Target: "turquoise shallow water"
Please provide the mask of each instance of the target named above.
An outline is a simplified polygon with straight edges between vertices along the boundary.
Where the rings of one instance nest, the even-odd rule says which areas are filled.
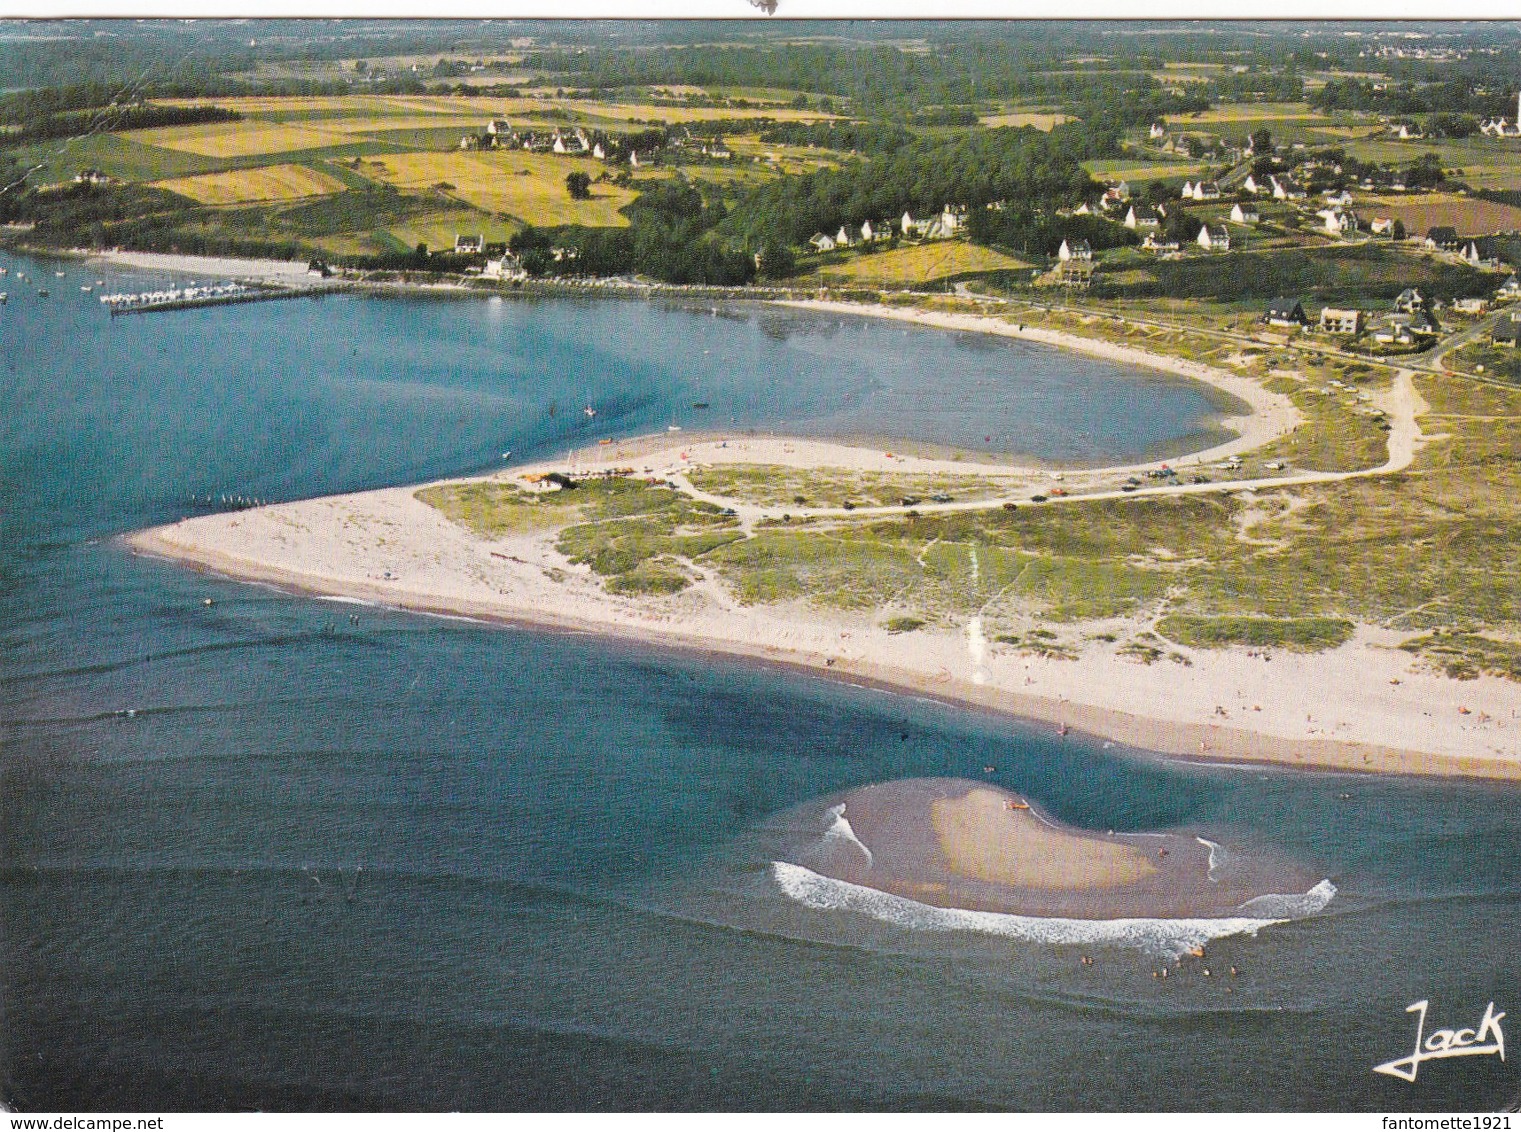
[[[324,299],[114,320],[77,287],[97,271],[0,257],[0,264],[50,281],[52,299],[13,295],[0,314],[0,377],[10,410],[0,424],[0,1064],[5,1102],[24,1109],[423,1108],[1472,1109],[1509,1104],[1521,1090],[1513,1063],[1487,1057],[1427,1063],[1412,1085],[1370,1071],[1409,1050],[1408,1003],[1430,999],[1433,1025],[1475,1025],[1490,1000],[1502,1011],[1521,1004],[1521,805],[1510,788],[1183,765],[944,705],[691,654],[391,613],[213,579],[122,553],[111,535],[183,514],[193,491],[289,498],[458,473],[597,436],[649,431],[703,399],[735,426],[887,434],[918,421],[927,442],[969,445],[997,428],[1006,449],[1083,459],[1138,452],[1199,427],[1208,402],[1175,382],[1113,382],[1113,370],[1025,347],[744,308],[694,312],[630,304]],[[775,879],[816,799],[866,782],[913,776],[986,777],[1087,828],[1199,830],[1230,852],[1278,855],[1332,881],[1338,894],[1321,914],[1213,942],[1210,963],[1240,977],[1152,979],[1163,958],[1143,940],[1086,946],[797,901]],[[1058,405],[1044,452],[1032,404]]]

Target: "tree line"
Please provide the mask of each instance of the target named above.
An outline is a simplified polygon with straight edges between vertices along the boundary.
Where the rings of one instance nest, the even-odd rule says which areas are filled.
[[[136,104],[124,106],[108,106],[93,110],[58,113],[23,121],[19,129],[0,135],[0,144],[18,145],[36,141],[92,134],[170,126],[239,121],[243,116],[229,109],[213,106],[180,107]]]

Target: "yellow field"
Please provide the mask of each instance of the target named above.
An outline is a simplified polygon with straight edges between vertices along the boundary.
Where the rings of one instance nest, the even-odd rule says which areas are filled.
[[[244,121],[134,131],[133,141],[210,157],[233,157],[280,153],[342,144],[349,140],[336,131],[311,127]]]
[[[352,111],[357,114],[383,112],[396,101],[390,96],[344,96],[284,97],[266,96],[166,99],[154,99],[152,104],[167,106],[201,106],[209,103],[241,113],[317,112]]]
[[[954,240],[946,240],[851,257],[842,263],[819,268],[819,278],[860,283],[875,282],[901,284],[927,282],[968,273],[1029,268],[1028,263],[988,248]]]
[[[363,116],[347,117],[322,121],[321,129],[344,135],[363,135],[381,131],[447,128],[459,129],[462,134],[468,132],[481,133],[487,124],[486,118],[441,115],[429,116],[399,114],[392,116],[371,114]]]
[[[572,201],[566,189],[565,176],[572,171],[584,171],[594,178],[606,168],[599,162],[512,151],[483,153],[469,152],[388,154],[367,164],[367,170],[398,187],[415,191],[428,189],[442,182],[453,186],[448,195],[485,211],[504,214],[534,225],[584,224],[589,226],[624,227],[629,223],[617,210],[636,198],[638,191],[604,184],[592,185],[590,201]]]
[[[1453,226],[1460,235],[1484,235],[1521,229],[1521,208],[1452,194],[1431,193],[1427,194],[1363,198],[1359,203],[1359,210],[1370,216],[1387,217],[1400,220],[1410,237],[1424,236],[1428,229],[1435,226]]]
[[[980,119],[983,124],[991,128],[1033,126],[1040,130],[1048,132],[1055,126],[1069,120],[1069,116],[1061,114],[1024,112],[1013,112],[1001,114],[985,116]]]
[[[682,122],[753,117],[765,117],[777,120],[826,120],[837,116],[817,111],[771,106],[747,111],[714,107],[680,107],[658,106],[637,102],[619,103],[547,98],[508,98],[419,95],[389,99],[393,104],[423,114],[456,115],[481,115],[482,122],[491,117],[527,117],[555,110],[566,110],[577,120],[600,119],[623,121],[635,118]]]
[[[1356,139],[1383,135],[1387,128],[1378,124],[1369,124],[1360,126],[1319,126],[1313,127],[1313,133],[1348,139]]]
[[[485,217],[479,213],[462,208],[458,210],[427,215],[389,228],[389,233],[410,249],[423,242],[432,250],[452,251],[457,234],[483,235],[488,242],[506,242],[517,229],[518,225]]]
[[[1123,179],[1133,182],[1172,178],[1191,175],[1204,167],[1200,163],[1182,162],[1169,164],[1147,163],[1118,160],[1083,161],[1084,166],[1096,179]]]
[[[154,182],[154,187],[166,189],[190,198],[202,204],[219,205],[291,200],[343,191],[344,184],[336,178],[300,165],[282,164],[253,169],[178,178]]]

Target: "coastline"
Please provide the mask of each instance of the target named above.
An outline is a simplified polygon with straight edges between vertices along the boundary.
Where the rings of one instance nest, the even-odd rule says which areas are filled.
[[[540,535],[480,539],[414,497],[415,486],[329,497],[193,519],[124,536],[131,549],[239,580],[260,582],[311,595],[348,598],[406,611],[613,637],[645,645],[740,659],[993,712],[1057,730],[1067,728],[1137,751],[1202,761],[1257,762],[1322,769],[1521,780],[1521,687],[1493,676],[1461,683],[1422,669],[1395,647],[1399,635],[1361,626],[1351,642],[1322,654],[1180,649],[1189,666],[1161,660],[1148,666],[1119,655],[1114,645],[1088,639],[1075,661],[1030,656],[988,645],[974,626],[892,634],[866,616],[791,606],[742,606],[711,577],[670,598],[634,600],[607,593],[588,567],[571,565]],[[1144,626],[1116,621],[1101,626],[1125,633]],[[475,479],[500,480],[533,470],[524,468]]]
[[[314,595],[346,597],[404,610],[614,637],[659,647],[729,656],[998,713],[1165,756],[1346,770],[1521,780],[1521,687],[1491,676],[1461,683],[1423,669],[1396,647],[1402,635],[1364,626],[1342,647],[1318,654],[1178,649],[1188,664],[1135,662],[1094,637],[1132,635],[1150,628],[1142,621],[1093,623],[1075,661],[1028,656],[986,642],[978,622],[892,634],[865,615],[780,605],[745,607],[707,576],[675,597],[631,599],[608,594],[588,567],[570,565],[543,535],[479,538],[414,498],[415,485],[195,518],[125,536],[129,547],[214,573]],[[693,488],[688,469],[723,462],[983,477],[1025,491],[1062,478],[1076,499],[1120,496],[1099,481],[1146,465],[1069,469],[905,455],[832,441],[705,432],[636,438],[572,452],[571,470],[592,473],[641,461],[695,498],[730,504]],[[1220,421],[1236,438],[1172,461],[1179,467],[1205,464],[1259,447],[1293,429],[1300,416],[1290,400],[1243,376],[1201,364],[980,315],[913,310],[866,303],[797,300],[777,305],[1021,339],[1200,381],[1244,404],[1250,412]],[[1234,491],[1385,473],[1407,466],[1421,440],[1417,398],[1402,375],[1388,463],[1379,468],[1171,488],[1172,492]],[[260,263],[114,253],[116,263],[205,274],[214,265],[253,271]],[[501,480],[565,467],[561,460],[466,479]],[[775,517],[782,507],[735,503],[742,523]],[[945,503],[940,510],[985,509],[996,499]],[[288,277],[305,266],[270,262]],[[861,507],[857,518],[901,509]]]

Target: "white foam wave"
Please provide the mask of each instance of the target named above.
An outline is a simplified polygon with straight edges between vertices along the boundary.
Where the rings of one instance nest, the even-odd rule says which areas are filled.
[[[1196,842],[1206,847],[1209,851],[1208,860],[1208,870],[1207,879],[1215,883],[1218,879],[1218,869],[1224,864],[1225,858],[1224,850],[1220,845],[1202,837],[1195,836]]]
[[[856,836],[850,822],[843,816],[847,805],[843,803],[831,808],[828,812],[833,821],[823,834],[825,845],[841,843],[850,846],[863,855],[867,866],[872,866],[874,859],[870,849]]]
[[[1316,914],[1325,908],[1338,891],[1329,879],[1325,879],[1304,894],[1266,894],[1243,903],[1237,910],[1250,915],[1272,917],[1276,919],[1295,919]]]
[[[369,607],[374,607],[376,603],[369,601],[344,595],[314,594],[316,600],[340,604],[348,604]]]
[[[1095,945],[1120,945],[1174,958],[1211,940],[1237,934],[1255,935],[1261,928],[1292,918],[1291,914],[1236,916],[1213,918],[1129,918],[1101,920],[1027,916],[933,906],[857,884],[826,877],[798,865],[774,860],[771,864],[774,881],[786,896],[808,907],[820,910],[853,912],[910,930],[951,932],[972,931],[1040,944]],[[1316,911],[1324,907],[1336,890],[1325,880],[1301,898]]]

